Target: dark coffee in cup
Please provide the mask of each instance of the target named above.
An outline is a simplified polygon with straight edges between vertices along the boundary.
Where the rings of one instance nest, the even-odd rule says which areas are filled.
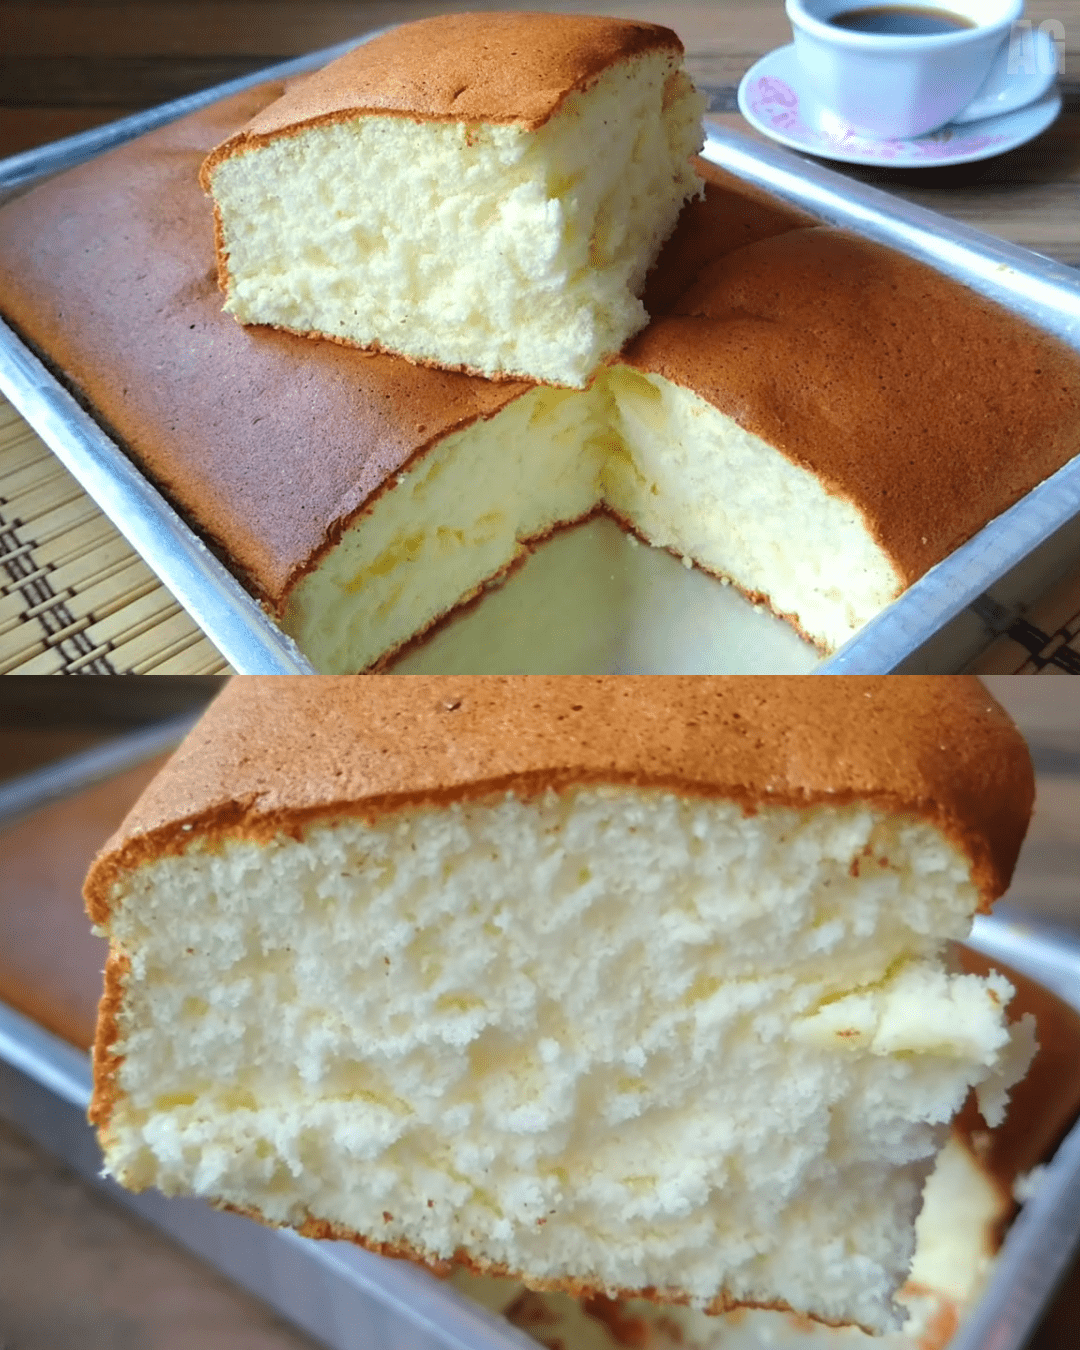
[[[971,19],[949,10],[911,5],[878,5],[848,9],[832,16],[826,21],[831,25],[849,31],[874,35],[897,36],[938,36],[977,27]]]

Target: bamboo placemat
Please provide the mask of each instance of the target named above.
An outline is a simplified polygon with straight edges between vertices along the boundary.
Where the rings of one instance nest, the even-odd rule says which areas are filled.
[[[231,671],[225,660],[42,441],[0,395],[0,674],[128,674],[214,675]],[[994,642],[971,666],[972,672],[988,674],[1080,674],[1080,571],[1078,567]]]
[[[1065,674],[1080,675],[1080,567],[1071,572],[1045,595],[1028,614],[1015,620],[970,667],[975,674]]]
[[[228,673],[229,665],[58,460],[4,398],[0,396],[0,674],[158,674],[191,675]]]

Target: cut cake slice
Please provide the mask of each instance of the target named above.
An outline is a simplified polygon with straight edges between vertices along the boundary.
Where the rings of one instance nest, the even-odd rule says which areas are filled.
[[[919,262],[845,231],[819,226],[786,229],[709,260],[691,286],[580,393],[519,386],[500,408],[420,455],[292,591],[283,624],[321,669],[340,672],[359,651],[363,668],[394,644],[391,628],[419,633],[459,595],[473,595],[486,577],[511,565],[548,526],[605,511],[648,541],[730,582],[786,619],[821,651],[833,651],[1040,477],[1080,450],[1080,367],[1075,356]]]
[[[723,577],[788,619],[821,650],[834,651],[906,589],[1043,477],[1080,451],[1080,365],[1074,352],[912,258],[847,231],[817,226],[785,231],[710,260],[672,307],[638,336],[606,374],[613,396],[613,451],[603,471],[604,504],[649,540]]]
[[[1007,885],[1033,802],[1031,763],[1017,731],[976,681],[948,679],[469,678],[247,679],[233,681],[94,863],[85,888],[91,914],[112,943],[96,1044],[94,1108],[108,1167],[124,1185],[198,1194],[308,1235],[351,1238],[377,1250],[436,1263],[451,1258],[543,1288],[681,1302],[718,1311],[740,1304],[777,1306],[879,1330],[897,1323],[891,1298],[906,1276],[923,1180],[972,1086],[991,1121],[1031,1056],[1031,1026],[1006,1024],[1007,979],[952,973],[944,950]]]
[[[648,321],[640,296],[649,269],[686,199],[701,190],[690,159],[701,148],[704,103],[682,68],[682,45],[672,31],[651,24],[581,16],[511,13],[446,15],[407,25],[364,44],[288,90],[209,155],[201,179],[215,201],[220,283],[235,318],[400,354],[414,361],[483,374],[583,387],[598,366]]]

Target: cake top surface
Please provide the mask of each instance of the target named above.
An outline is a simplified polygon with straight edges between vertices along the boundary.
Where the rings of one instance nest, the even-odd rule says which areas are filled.
[[[763,238],[708,262],[666,315],[633,340],[623,356],[630,365],[687,385],[744,427],[820,477],[826,487],[854,502],[909,584],[1080,451],[1080,360],[1067,347],[924,264],[854,234],[818,225]]]
[[[570,93],[584,89],[609,67],[651,51],[670,50],[681,55],[683,45],[671,30],[646,22],[567,14],[512,12],[446,14],[406,24],[364,43],[310,76],[291,82],[279,99],[255,113],[242,129],[214,151],[207,162],[207,171],[220,159],[275,135],[371,112],[417,119],[519,124],[533,130],[549,120]]]
[[[259,840],[297,831],[306,821],[345,814],[371,818],[410,805],[482,798],[510,790],[523,797],[582,784],[627,785],[736,800],[749,812],[766,805],[805,806],[863,801],[931,821],[968,854],[984,905],[1000,895],[1008,884],[1033,803],[1033,773],[1024,741],[1003,710],[975,679],[962,677],[486,677],[240,677],[229,684],[105,848],[89,874],[86,894],[96,921],[107,916],[112,884],[122,872],[164,852],[181,852],[196,838],[244,837]]]

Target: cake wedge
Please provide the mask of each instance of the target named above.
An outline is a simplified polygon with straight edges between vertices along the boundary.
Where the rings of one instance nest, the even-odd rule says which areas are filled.
[[[892,1296],[907,1274],[922,1183],[972,1087],[992,1122],[1032,1054],[1031,1025],[1007,1023],[1008,980],[953,973],[946,948],[1007,885],[1033,801],[1032,771],[1022,739],[979,684],[962,679],[457,678],[247,679],[232,682],[93,865],[85,887],[90,913],[112,944],[97,1037],[93,1111],[110,1171],[127,1186],[201,1195],[271,1222],[432,1263],[454,1258],[539,1288],[654,1298],[712,1310],[763,1304],[880,1330],[897,1322]]]
[[[701,190],[690,159],[701,148],[703,102],[682,67],[682,45],[672,31],[647,23],[569,15],[511,13],[446,15],[410,24],[375,38],[294,86],[209,154],[201,180],[215,201],[219,278],[228,311],[244,324],[261,323],[475,374],[584,387],[598,365],[648,322],[640,297],[647,273],[686,200]]]

